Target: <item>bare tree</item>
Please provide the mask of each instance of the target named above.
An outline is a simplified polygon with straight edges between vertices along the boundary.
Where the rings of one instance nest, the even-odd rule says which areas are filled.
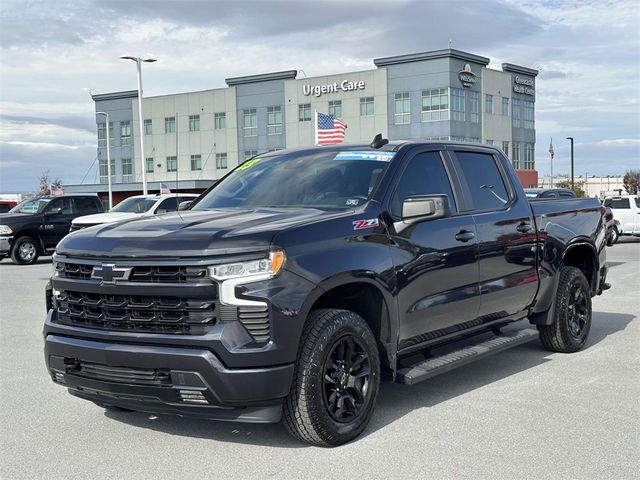
[[[51,183],[49,175],[49,170],[42,170],[40,176],[38,180],[39,184],[38,189],[36,195],[39,196],[45,196],[51,194]]]
[[[629,194],[635,194],[640,193],[640,170],[636,169],[631,169],[624,173],[623,181],[623,185],[626,190]]]

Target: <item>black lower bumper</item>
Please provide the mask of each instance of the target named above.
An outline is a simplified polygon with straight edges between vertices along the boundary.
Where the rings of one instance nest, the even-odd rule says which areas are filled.
[[[66,387],[73,395],[104,405],[111,405],[140,411],[259,423],[270,423],[280,421],[282,400],[289,392],[294,368],[292,364],[277,367],[242,369],[228,369],[209,350],[142,345],[115,344],[49,334],[45,340],[45,357],[48,370],[54,382]]]

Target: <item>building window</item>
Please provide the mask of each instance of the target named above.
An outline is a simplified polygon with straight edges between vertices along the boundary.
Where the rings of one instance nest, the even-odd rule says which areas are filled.
[[[493,145],[494,143],[495,142],[491,139],[486,139],[485,142],[487,145]]]
[[[273,106],[267,108],[267,135],[275,135],[282,134],[282,114],[280,106]]]
[[[227,164],[227,153],[216,153],[216,168],[219,169],[227,169],[228,165]]]
[[[504,116],[508,116],[509,112],[509,98],[507,97],[502,97],[502,107],[501,114]]]
[[[463,121],[465,120],[464,90],[456,88],[451,88],[451,108],[452,112],[451,116],[452,120]]]
[[[449,120],[449,95],[448,88],[437,88],[437,89],[422,90],[422,104],[421,121],[423,122],[443,120]]]
[[[493,95],[486,94],[485,99],[485,109],[486,113],[492,114],[493,112]]]
[[[106,137],[106,123],[98,123],[97,126],[98,143],[98,147],[105,147],[107,142]]]
[[[147,135],[152,135],[152,119],[145,119],[144,122],[144,134]]]
[[[219,129],[225,129],[226,127],[226,114],[225,112],[221,112],[219,113],[215,113],[214,116],[214,129],[218,130]]]
[[[521,122],[521,101],[516,99],[513,99],[512,104],[512,126],[516,128],[522,127]]]
[[[201,155],[197,154],[199,155],[191,155],[190,160],[191,158],[191,170],[194,171],[202,170],[202,168]]]
[[[328,111],[329,115],[333,115],[335,117],[342,117],[342,101],[340,100],[336,100],[332,101],[329,101],[328,107]]]
[[[524,152],[524,169],[529,170],[534,170],[534,143],[525,143]]]
[[[176,121],[175,117],[165,117],[165,133],[175,133],[176,129]]]
[[[521,159],[520,152],[520,144],[514,142],[512,145],[512,162],[514,169],[520,169],[521,167],[520,163]]]
[[[470,111],[470,121],[474,123],[478,123],[480,119],[479,116],[480,105],[479,93],[475,91],[469,91]]]
[[[374,115],[374,97],[360,97],[360,116],[370,116]]]
[[[100,159],[99,162],[99,175],[100,183],[102,184],[107,183],[107,177],[108,173],[107,160],[105,159]]]
[[[308,104],[299,104],[298,107],[299,117],[299,121],[310,121],[311,119],[311,104],[306,103]]]
[[[189,118],[189,131],[193,132],[200,131],[200,115],[190,115]]]
[[[154,161],[153,157],[148,157],[145,159],[146,169],[146,173],[153,173],[154,171]]]
[[[534,129],[534,103],[530,101],[524,101],[524,128],[529,129]]]
[[[121,121],[120,124],[120,128],[121,146],[127,146],[131,145],[131,121]]]
[[[244,137],[248,137],[257,136],[257,109],[244,109],[243,112],[243,125]]]
[[[394,94],[394,115],[395,119],[394,123],[397,125],[410,123],[410,96],[409,92],[403,92]]]
[[[503,141],[502,144],[502,149],[506,156],[508,157],[509,155],[509,142]]]
[[[245,161],[257,155],[257,150],[248,150],[244,151],[244,159]]]
[[[175,156],[167,156],[166,159],[167,172],[176,172],[177,170],[177,157]]]
[[[123,183],[127,183],[133,181],[133,166],[131,158],[123,158],[121,162],[122,168],[122,179]]]

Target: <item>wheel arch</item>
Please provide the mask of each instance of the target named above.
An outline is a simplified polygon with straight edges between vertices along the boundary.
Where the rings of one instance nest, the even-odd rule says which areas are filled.
[[[12,248],[13,250],[13,247],[19,239],[19,238],[27,236],[34,239],[38,247],[39,251],[39,255],[43,255],[45,252],[44,244],[38,230],[28,229],[19,230],[19,231],[13,235]]]
[[[561,266],[570,266],[578,268],[583,272],[589,283],[592,292],[596,292],[598,287],[598,272],[600,267],[597,253],[595,248],[590,242],[579,240],[568,245],[564,251],[561,258]]]

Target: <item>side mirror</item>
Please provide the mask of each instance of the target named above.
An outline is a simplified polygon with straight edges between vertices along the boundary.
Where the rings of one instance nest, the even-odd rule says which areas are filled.
[[[63,208],[61,207],[56,207],[58,208],[53,208],[47,211],[46,210],[46,215],[61,215],[63,212]]]
[[[178,211],[180,211],[187,210],[190,206],[192,203],[192,201],[182,201],[184,202],[180,202],[178,206]]]
[[[448,204],[448,200],[446,195],[430,195],[428,196],[417,196],[405,198],[402,207],[402,220],[405,224],[410,223],[415,223],[424,220],[432,220],[445,217],[450,215]]]

